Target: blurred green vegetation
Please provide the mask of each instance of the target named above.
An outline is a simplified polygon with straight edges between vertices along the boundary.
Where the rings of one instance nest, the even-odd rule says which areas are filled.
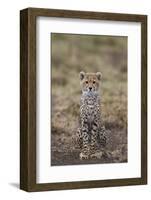
[[[102,79],[100,91],[102,102],[101,106],[102,110],[102,119],[106,129],[108,129],[112,132],[123,132],[123,137],[126,137],[127,127],[127,37],[119,36],[99,36],[53,33],[51,36],[51,63],[52,69],[51,73],[52,80],[51,84],[52,92],[52,135],[59,134],[63,134],[69,138],[74,134],[78,125],[80,101],[80,97],[81,93],[79,81],[79,71],[92,72],[96,72],[100,71],[102,74]],[[54,138],[52,142],[52,148],[57,145]],[[61,142],[64,144],[70,142],[65,140],[67,142]]]

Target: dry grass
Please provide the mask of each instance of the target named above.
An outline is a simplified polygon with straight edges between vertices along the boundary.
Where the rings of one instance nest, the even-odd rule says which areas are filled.
[[[127,37],[96,36],[60,34],[52,34],[51,40],[52,44],[52,57],[51,55],[52,63],[52,119],[51,150],[51,165],[64,165],[73,164],[96,163],[102,163],[125,162],[127,161]],[[94,72],[101,71],[103,76],[100,93],[102,97],[102,116],[103,122],[107,130],[108,138],[108,143],[105,150],[106,154],[101,159],[97,160],[80,161],[78,155],[80,150],[74,146],[72,142],[72,137],[74,137],[78,124],[79,117],[80,97],[81,94],[79,82],[79,71]]]

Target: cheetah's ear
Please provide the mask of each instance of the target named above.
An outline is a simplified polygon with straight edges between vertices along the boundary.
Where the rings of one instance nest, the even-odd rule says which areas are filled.
[[[102,79],[102,75],[101,72],[97,72],[96,75],[99,81]]]
[[[82,79],[83,81],[85,74],[85,72],[81,71],[83,72],[80,72],[79,76],[81,81]]]

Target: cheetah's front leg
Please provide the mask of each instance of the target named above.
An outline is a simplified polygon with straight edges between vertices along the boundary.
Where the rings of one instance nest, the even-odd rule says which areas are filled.
[[[98,140],[97,142],[98,136],[98,132],[99,128],[97,124],[99,124],[94,122],[92,126],[91,134],[91,138],[90,153],[90,158],[100,159],[102,157],[103,153],[102,151],[97,151],[98,149],[97,150]]]
[[[97,144],[97,136],[98,128],[97,123],[93,123],[92,126],[91,132],[91,136],[90,151],[90,157],[93,158],[95,157],[96,150]]]
[[[88,127],[86,123],[82,129],[81,128],[82,134],[82,141],[83,139],[82,144],[82,150],[79,156],[81,160],[82,159],[88,159],[89,157],[89,136],[90,138],[88,131]]]

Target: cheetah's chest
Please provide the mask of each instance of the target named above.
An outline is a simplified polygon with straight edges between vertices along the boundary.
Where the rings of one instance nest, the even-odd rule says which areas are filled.
[[[82,119],[83,117],[85,122],[86,120],[88,124],[90,124],[98,118],[100,113],[98,112],[100,112],[99,108],[98,99],[97,99],[93,97],[85,97],[82,102],[81,109],[81,113]]]
[[[85,116],[88,120],[88,122],[90,122],[94,121],[95,117],[96,119],[98,115],[98,110],[96,105],[86,105],[85,108]]]

